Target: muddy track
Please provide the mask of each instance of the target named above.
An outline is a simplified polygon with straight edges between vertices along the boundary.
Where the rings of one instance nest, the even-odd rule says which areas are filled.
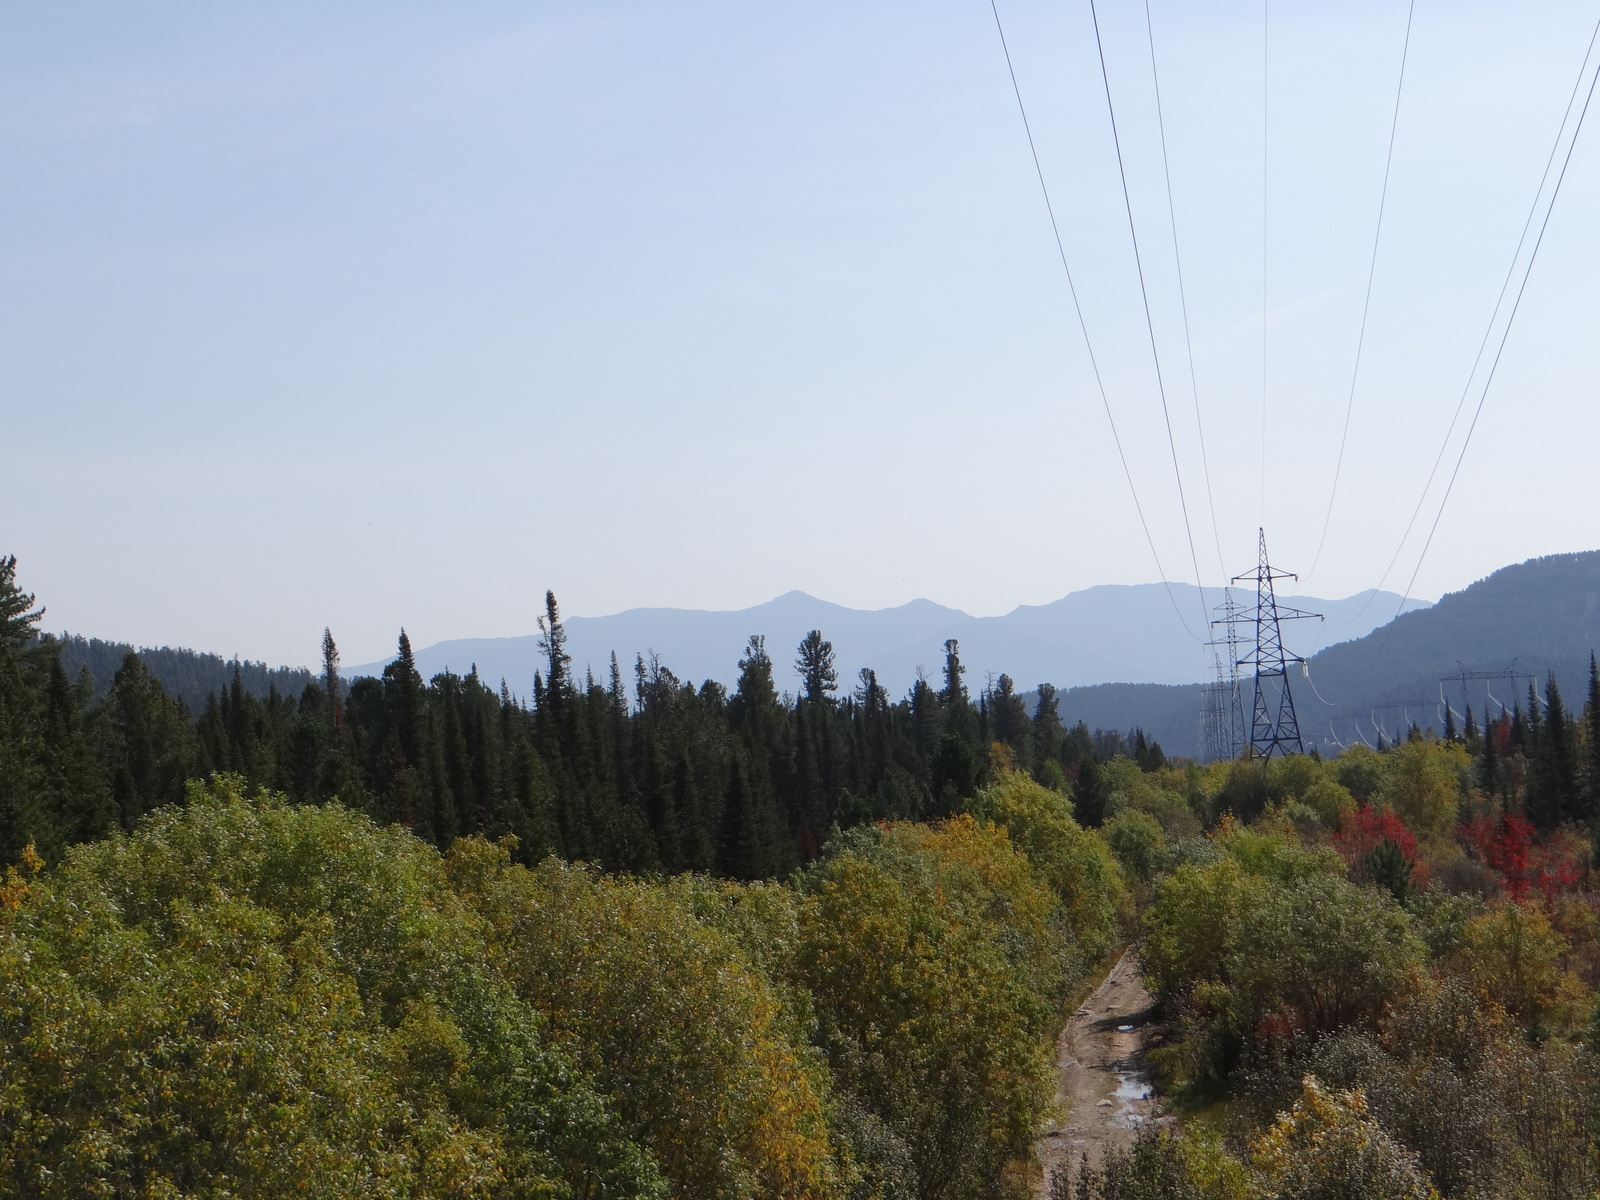
[[[1065,1119],[1036,1143],[1036,1154],[1044,1172],[1035,1195],[1046,1196],[1050,1177],[1066,1169],[1075,1174],[1083,1160],[1098,1167],[1108,1152],[1130,1146],[1142,1125],[1164,1119],[1152,1092],[1143,1054],[1157,1031],[1153,1021],[1153,999],[1143,985],[1137,955],[1130,949],[1123,954],[1106,978],[1069,1020],[1057,1044],[1057,1106]]]

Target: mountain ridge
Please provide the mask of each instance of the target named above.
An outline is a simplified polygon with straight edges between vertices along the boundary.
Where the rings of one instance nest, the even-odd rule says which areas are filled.
[[[944,639],[957,638],[970,684],[979,689],[988,676],[1008,673],[1024,688],[1045,680],[1063,688],[1110,681],[1181,684],[1210,677],[1213,663],[1195,629],[1200,613],[1221,602],[1224,590],[1159,584],[1097,585],[1040,605],[1020,605],[1002,616],[974,616],[923,598],[885,609],[853,609],[792,589],[762,604],[734,610],[639,608],[599,617],[570,617],[564,623],[575,672],[605,676],[614,651],[625,669],[653,653],[680,678],[697,682],[708,678],[732,687],[748,636],[764,635],[783,687],[793,648],[809,629],[817,628],[835,645],[841,681],[847,688],[861,667],[871,667],[893,694],[909,688],[919,670],[934,676],[942,670]],[[527,695],[543,659],[536,634],[515,637],[450,639],[413,651],[419,669],[426,678],[445,669],[464,674],[473,665],[490,682],[504,678],[515,694]],[[1365,633],[1386,612],[1426,605],[1383,592],[1381,605],[1370,602],[1371,591],[1336,600],[1304,599],[1334,617],[1324,628],[1304,633],[1304,652],[1314,652],[1347,627]],[[350,677],[380,673],[388,659],[347,668]]]

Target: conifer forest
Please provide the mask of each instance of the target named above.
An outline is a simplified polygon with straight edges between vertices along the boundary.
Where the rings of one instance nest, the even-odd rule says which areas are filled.
[[[319,674],[292,691],[242,673],[191,709],[130,652],[105,687],[69,670],[14,557],[0,561],[0,1197],[504,1197],[906,1200],[1592,1197],[1600,1188],[1600,672],[1530,688],[1515,705],[1331,756],[1173,760],[1140,732],[1065,728],[1049,685],[968,681],[954,640],[940,674],[890,696],[869,669],[841,680],[824,630],[781,648],[751,630],[734,689],[683,679],[654,657],[613,658],[603,679],[574,676],[554,595],[543,604],[543,667],[531,682],[418,672],[405,634],[382,676],[345,680],[329,633]],[[1095,1157],[1041,1169],[1037,1146],[1064,1128],[1056,1039],[1116,962],[1134,954],[1150,1005],[1119,1028],[1150,1031],[1140,1064],[1162,1110]]]

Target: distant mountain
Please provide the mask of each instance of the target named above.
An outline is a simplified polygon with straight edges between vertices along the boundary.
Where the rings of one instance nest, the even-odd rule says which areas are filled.
[[[207,696],[230,686],[236,667],[245,691],[264,698],[274,686],[279,693],[298,696],[312,677],[308,669],[287,667],[269,668],[265,663],[223,658],[219,655],[172,647],[149,648],[68,634],[60,634],[61,659],[69,678],[77,679],[81,670],[88,669],[96,694],[105,694],[128,654],[136,653],[168,694],[181,699],[196,716],[203,710]]]
[[[1542,695],[1548,674],[1554,673],[1574,708],[1583,702],[1590,652],[1600,648],[1600,551],[1542,557],[1502,569],[1423,610],[1406,613],[1384,627],[1311,656],[1308,675],[1290,678],[1304,738],[1309,743],[1331,748],[1357,740],[1375,742],[1380,727],[1389,739],[1412,722],[1442,730],[1448,703],[1460,722],[1469,703],[1477,716],[1525,701],[1529,683],[1536,683]],[[1112,684],[1073,689],[1061,703],[1064,717],[1098,727],[1125,729],[1140,724],[1171,753],[1199,754],[1200,686],[1139,688]],[[1499,674],[1498,678],[1471,678],[1472,674]]]
[[[822,601],[796,590],[756,607],[733,611],[644,608],[603,617],[573,617],[564,622],[575,672],[605,678],[613,651],[629,672],[636,654],[656,654],[678,677],[696,682],[710,678],[731,686],[737,680],[738,662],[749,635],[762,634],[778,667],[779,687],[796,683],[790,668],[798,641],[814,627],[834,643],[842,683],[847,687],[861,667],[871,666],[893,694],[908,690],[920,668],[936,678],[943,666],[943,641],[958,638],[969,681],[978,691],[990,674],[1008,673],[1025,689],[1043,680],[1064,687],[1115,681],[1176,684],[1209,678],[1213,669],[1201,620],[1224,597],[1221,589],[1152,585],[1090,587],[1043,606],[1022,606],[1000,617],[977,617],[924,600],[882,610],[858,610]],[[415,652],[418,666],[425,678],[445,669],[464,674],[473,664],[491,685],[504,678],[518,695],[527,695],[542,661],[536,635],[522,637],[448,640]],[[1296,605],[1327,614],[1326,622],[1305,622],[1292,634],[1301,653],[1311,653],[1332,642],[1362,635],[1399,612],[1426,606],[1390,593],[1364,593],[1341,600],[1297,599]],[[349,668],[350,676],[380,673],[385,661]]]

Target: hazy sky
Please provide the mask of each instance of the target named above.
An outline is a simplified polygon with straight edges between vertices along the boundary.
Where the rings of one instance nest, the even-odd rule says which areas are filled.
[[[878,607],[924,596],[983,615],[1097,584],[1156,578],[1076,329],[987,0],[916,3],[184,4],[10,5],[0,8],[0,535],[57,629],[305,663],[330,624],[350,663],[380,657],[403,623],[416,641],[528,632],[546,586],[576,615],[647,605],[738,608],[795,587],[849,606]],[[1388,208],[1339,504],[1310,592],[1337,596],[1379,583],[1466,379],[1595,19],[1592,3],[1418,0]],[[1350,380],[1406,13],[1405,0],[1271,1],[1268,181],[1267,531],[1277,560],[1305,572],[1316,552]],[[1151,0],[1215,511],[1227,574],[1250,567],[1261,506],[1262,6]],[[1598,547],[1600,111],[1579,146],[1482,422],[1414,594],[1432,597],[1528,555]],[[1193,580],[1155,386],[1087,4],[1012,0],[1000,8],[1114,411],[1167,573]],[[1102,24],[1203,581],[1220,581],[1175,291],[1142,3],[1102,0]],[[1417,538],[1386,586],[1402,587],[1416,559]]]

